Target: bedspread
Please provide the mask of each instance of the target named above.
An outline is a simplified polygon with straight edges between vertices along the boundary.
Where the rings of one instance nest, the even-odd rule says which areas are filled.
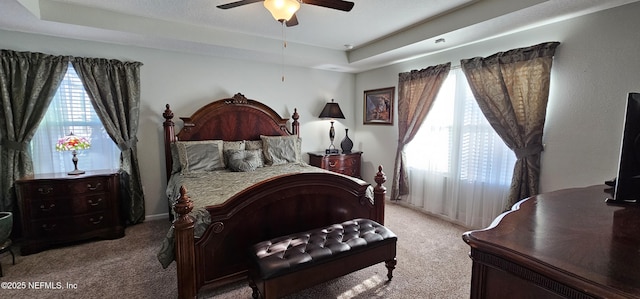
[[[177,174],[170,177],[167,187],[166,193],[172,207],[180,196],[179,190],[181,186],[185,186],[187,193],[193,202],[194,208],[190,214],[194,219],[194,238],[200,238],[204,233],[211,222],[210,215],[206,208],[208,206],[214,206],[222,204],[234,195],[251,186],[264,180],[278,176],[292,173],[325,172],[329,171],[303,163],[290,163],[282,165],[262,167],[250,172],[231,172],[227,170],[222,170],[204,173],[183,175]],[[172,225],[163,241],[157,257],[164,268],[168,267],[174,259],[175,250],[174,229]],[[369,186],[367,190],[367,197],[373,202],[373,187]],[[360,182],[357,178],[351,178]]]

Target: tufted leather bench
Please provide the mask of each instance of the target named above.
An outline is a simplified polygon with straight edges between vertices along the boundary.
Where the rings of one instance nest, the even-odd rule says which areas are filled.
[[[322,228],[276,238],[253,245],[250,250],[252,264],[249,271],[249,283],[253,291],[253,298],[278,298],[310,287],[384,261],[388,270],[387,276],[390,281],[396,264],[396,250],[397,236],[389,229],[374,221],[367,219],[355,219]]]

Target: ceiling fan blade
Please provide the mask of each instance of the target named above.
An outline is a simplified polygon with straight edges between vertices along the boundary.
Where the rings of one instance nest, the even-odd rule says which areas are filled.
[[[302,0],[301,2],[306,4],[319,6],[334,9],[345,11],[349,11],[353,8],[354,4],[353,2],[340,0]]]
[[[217,8],[224,9],[228,9],[236,7],[253,3],[258,2],[263,2],[263,0],[240,0],[242,1],[238,1],[220,5],[217,6]]]
[[[295,26],[298,25],[298,20],[296,14],[294,14],[290,19],[289,21],[286,21],[286,26],[289,27]]]

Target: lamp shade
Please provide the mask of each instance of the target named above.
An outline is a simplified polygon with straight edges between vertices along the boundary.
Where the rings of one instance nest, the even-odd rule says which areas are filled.
[[[293,15],[297,12],[300,7],[300,3],[296,0],[265,0],[263,3],[265,8],[270,11],[270,12],[275,19],[280,22],[289,21]]]
[[[91,145],[89,139],[79,136],[75,135],[71,132],[70,134],[63,137],[58,140],[55,147],[57,151],[66,151],[77,150],[88,149]]]
[[[319,116],[319,118],[328,119],[326,118],[333,119],[345,119],[345,118],[337,102],[336,104],[332,98],[332,101],[326,104]]]

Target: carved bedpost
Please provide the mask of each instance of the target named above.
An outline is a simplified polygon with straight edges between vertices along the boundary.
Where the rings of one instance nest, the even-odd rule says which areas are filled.
[[[171,143],[175,141],[174,123],[172,120],[174,115],[170,108],[170,104],[166,104],[166,108],[163,114],[165,121],[163,122],[164,134],[164,142],[165,160],[166,166],[165,164],[166,175],[167,181],[171,175],[172,163],[173,163],[172,159],[171,150],[171,146],[170,148]]]
[[[292,116],[293,121],[292,124],[292,129],[293,135],[295,135],[299,137],[299,127],[300,125],[298,121],[299,117],[299,115],[297,111],[297,108],[294,108],[294,112]]]
[[[188,298],[196,298],[197,293],[196,284],[195,269],[194,228],[194,220],[189,214],[193,208],[193,203],[188,195],[186,195],[186,189],[183,185],[180,189],[180,197],[174,207],[174,211],[179,215],[174,222],[175,252],[177,271],[179,298],[183,299]]]
[[[374,188],[374,205],[377,215],[378,220],[380,224],[384,225],[384,207],[385,203],[386,187],[382,185],[386,182],[386,175],[384,174],[382,165],[379,165],[377,173],[375,177],[376,186]]]

